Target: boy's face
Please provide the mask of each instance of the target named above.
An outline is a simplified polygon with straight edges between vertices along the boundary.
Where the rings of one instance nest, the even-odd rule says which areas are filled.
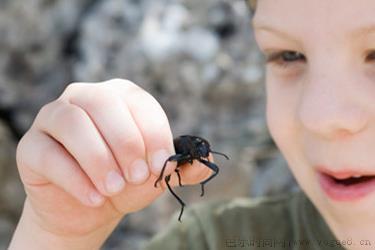
[[[257,43],[264,54],[271,59],[266,63],[267,122],[272,136],[288,162],[291,169],[301,187],[317,207],[337,237],[341,240],[358,240],[374,240],[375,208],[375,186],[372,178],[367,182],[350,177],[356,175],[375,175],[375,0],[346,1],[340,0],[285,0],[281,1],[267,0],[259,0],[253,23]],[[358,185],[337,184],[332,176],[338,179],[360,180]],[[323,175],[322,171],[331,175]]]

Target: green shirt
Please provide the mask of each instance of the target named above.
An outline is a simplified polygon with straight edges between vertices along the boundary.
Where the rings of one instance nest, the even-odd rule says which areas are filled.
[[[257,249],[318,249],[344,249],[345,245],[351,243],[337,241],[335,237],[318,211],[308,198],[302,191],[280,195],[252,198],[236,198],[228,200],[211,201],[204,203],[197,203],[185,209],[181,222],[177,221],[178,210],[173,216],[171,220],[162,231],[154,236],[146,245],[144,250],[203,250],[208,249],[212,250]]]

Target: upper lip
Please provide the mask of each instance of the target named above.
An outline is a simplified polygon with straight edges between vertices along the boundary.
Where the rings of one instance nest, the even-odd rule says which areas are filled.
[[[375,169],[371,171],[365,170],[361,170],[353,168],[355,167],[350,168],[346,167],[347,168],[342,168],[339,170],[332,170],[331,168],[323,166],[320,165],[315,168],[320,172],[324,174],[329,175],[337,179],[344,179],[355,176],[367,176],[374,175],[375,177]]]

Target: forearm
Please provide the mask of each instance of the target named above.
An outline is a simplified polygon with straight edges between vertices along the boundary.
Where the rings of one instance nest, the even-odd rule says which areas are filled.
[[[114,222],[104,228],[101,228],[94,232],[83,236],[71,237],[56,235],[43,229],[36,223],[33,220],[29,210],[25,205],[22,215],[15,231],[8,250],[21,250],[25,249],[32,250],[46,250],[50,249],[57,250],[64,250],[68,249],[81,250],[94,250],[99,249],[110,234],[118,222]]]

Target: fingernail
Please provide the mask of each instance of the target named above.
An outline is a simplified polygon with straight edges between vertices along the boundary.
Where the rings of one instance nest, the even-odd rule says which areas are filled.
[[[135,183],[139,183],[145,180],[146,180],[149,175],[149,172],[147,163],[143,160],[142,159],[138,159],[133,162],[130,167],[127,178],[133,182]]]
[[[156,173],[160,173],[166,160],[170,157],[170,154],[165,150],[158,150],[160,151],[155,152],[152,157],[152,168]]]
[[[95,206],[99,205],[100,204],[104,201],[104,197],[102,195],[95,191],[92,191],[89,195],[90,202]]]
[[[106,187],[108,192],[111,193],[116,193],[123,189],[125,185],[124,179],[122,177],[117,171],[113,170],[109,171],[106,178]]]

